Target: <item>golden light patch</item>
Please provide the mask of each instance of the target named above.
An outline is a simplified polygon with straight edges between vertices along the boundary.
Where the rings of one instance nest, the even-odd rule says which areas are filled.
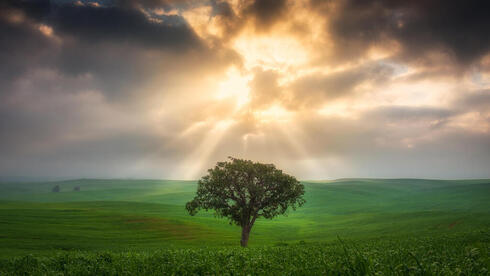
[[[330,103],[325,105],[321,108],[317,110],[317,113],[322,116],[329,117],[340,117],[352,119],[356,119],[358,114],[357,110],[350,104],[348,103],[343,102],[341,103]]]
[[[211,16],[212,12],[212,7],[208,6],[202,6],[187,10],[181,13],[182,16],[191,27],[195,31],[198,36],[205,40],[209,43],[213,43],[213,37],[220,33],[221,29],[215,19]]]
[[[45,36],[52,37],[53,35],[53,29],[49,26],[44,24],[40,24],[38,28],[40,32],[44,34]]]
[[[256,119],[261,123],[281,122],[283,123],[288,122],[291,120],[292,116],[292,112],[289,111],[280,105],[276,104],[275,104],[264,110],[254,111],[253,114]]]
[[[170,16],[174,16],[179,15],[179,13],[177,9],[171,9],[167,11],[166,11],[162,8],[156,8],[158,9],[154,9],[153,12],[154,13],[157,15],[161,16],[163,15]]]
[[[401,50],[401,44],[394,40],[390,40],[388,41],[384,41],[383,45],[378,45],[370,47],[367,53],[367,56],[369,60],[380,60],[388,58],[394,55]]]
[[[309,59],[308,51],[302,46],[300,42],[293,37],[283,36],[273,36],[243,35],[236,39],[233,44],[233,48],[243,57],[246,68],[249,69],[259,66],[267,70],[271,69],[282,72],[286,72],[293,67],[297,67],[305,65]]]
[[[98,8],[102,6],[97,2],[89,2],[88,5],[92,7]]]
[[[235,67],[231,67],[226,74],[223,80],[218,83],[218,88],[215,94],[215,98],[218,100],[228,99],[231,98],[235,99],[236,104],[235,108],[238,110],[247,104],[250,100],[249,95],[250,89],[248,84],[252,77],[253,76],[248,75],[244,75],[238,71]]]
[[[237,123],[232,119],[223,119],[225,120],[221,120],[215,123],[215,125],[213,129],[215,131],[224,131],[231,127],[234,123]]]

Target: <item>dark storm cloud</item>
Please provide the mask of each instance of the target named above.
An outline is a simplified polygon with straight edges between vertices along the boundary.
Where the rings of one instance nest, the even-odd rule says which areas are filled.
[[[212,50],[206,48],[182,18],[178,16],[159,16],[160,22],[153,22],[140,10],[126,6],[117,6],[99,7],[87,5],[76,5],[72,2],[51,4],[51,1],[9,1],[2,4],[4,8],[0,20],[4,21],[0,28],[0,54],[4,65],[0,69],[2,87],[8,86],[21,74],[36,68],[54,68],[65,74],[77,75],[91,73],[98,83],[95,87],[106,91],[111,96],[117,91],[124,95],[124,89],[131,89],[148,79],[152,70],[163,62],[158,52],[173,51],[181,55],[191,50],[209,56],[213,55]],[[57,44],[55,40],[42,34],[39,30],[40,23],[53,29],[54,35],[62,40],[62,44]],[[18,14],[24,18],[21,22],[7,22],[8,17]],[[157,53],[150,56],[144,52],[146,49]],[[171,57],[168,62],[173,62]]]
[[[13,12],[12,9],[17,9],[21,10],[31,19],[38,21],[43,20],[51,11],[51,1],[47,0],[6,0],[1,2],[0,6],[4,12]]]
[[[4,93],[8,90],[6,86],[11,85],[10,81],[20,74],[24,73],[28,68],[40,64],[52,65],[53,56],[51,51],[55,45],[53,41],[42,34],[36,27],[32,19],[28,18],[22,23],[9,22],[8,16],[17,16],[21,18],[22,14],[3,3],[0,9],[0,58],[1,62],[0,71],[0,84]],[[45,9],[38,12],[30,11],[30,13],[38,14]]]
[[[142,4],[146,2],[128,1],[119,1],[107,6],[101,6],[89,5],[90,2],[79,4],[72,2],[65,3],[59,2],[52,3],[48,0],[32,1],[8,1],[2,5],[11,12],[17,10],[23,11],[29,19],[52,26],[57,34],[70,36],[76,39],[92,42],[133,42],[145,47],[168,47],[181,50],[191,48],[200,47],[200,41],[182,17],[175,15],[159,15],[153,14],[153,18],[148,18],[140,9],[128,4],[134,2]]]
[[[277,20],[281,19],[281,17],[287,9],[287,0],[255,0],[250,4],[246,7],[244,13],[251,16],[255,20],[256,28],[257,30],[262,31],[269,29]]]
[[[178,1],[166,0],[112,0],[114,1],[109,1],[110,4],[115,4],[122,7],[138,8],[140,6],[151,8],[160,8],[169,9],[172,7],[172,3],[176,2],[180,2]],[[182,2],[187,2],[185,1],[179,1]]]
[[[105,42],[111,42],[120,43],[129,42],[137,43],[143,47],[160,48],[168,47],[180,50],[199,47],[200,41],[190,28],[186,24],[183,18],[175,15],[167,16],[163,15],[158,17],[163,22],[151,22],[141,11],[129,8],[123,8],[115,6],[107,7],[102,7],[67,5],[63,5],[54,9],[51,15],[49,21],[56,31],[90,43]]]
[[[447,54],[462,64],[470,64],[490,51],[490,37],[488,33],[490,29],[490,3],[486,1],[444,1],[440,0],[420,1],[406,1],[375,0],[371,1],[339,1],[331,6],[332,2],[312,1],[314,9],[324,5],[323,11],[330,17],[329,24],[329,29],[336,43],[336,52],[341,54],[345,59],[360,55],[371,45],[383,45],[389,39],[394,39],[400,43],[403,49],[402,56],[407,59],[421,58],[433,51],[441,51]]]
[[[223,31],[222,38],[224,42],[235,36],[248,24],[252,25],[257,33],[264,33],[270,30],[273,25],[283,20],[285,15],[289,9],[287,0],[258,0],[244,1],[239,4],[235,13],[230,3],[226,1],[212,0],[211,3],[212,11],[211,16],[217,18]]]

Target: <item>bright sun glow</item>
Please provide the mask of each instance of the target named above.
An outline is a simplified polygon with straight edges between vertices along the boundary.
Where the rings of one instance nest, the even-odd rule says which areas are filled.
[[[279,122],[283,123],[287,122],[291,119],[292,113],[287,110],[283,107],[279,105],[274,105],[264,110],[256,111],[254,113],[255,118],[262,123]]]
[[[309,168],[316,168],[314,162],[308,159],[308,150],[302,144],[303,128],[294,126],[304,115],[290,109],[282,99],[294,98],[294,88],[290,85],[303,78],[317,80],[316,76],[324,76],[331,82],[329,75],[338,75],[340,80],[350,77],[350,73],[358,70],[359,64],[355,63],[312,65],[316,57],[306,40],[317,39],[322,32],[323,19],[310,17],[308,13],[290,15],[305,22],[312,31],[311,36],[298,37],[290,32],[289,25],[279,26],[266,35],[257,32],[253,26],[244,26],[242,32],[223,42],[240,56],[240,65],[231,65],[223,75],[211,78],[210,96],[218,105],[219,117],[200,118],[200,122],[194,124],[183,132],[182,136],[200,133],[200,141],[189,159],[186,171],[189,177],[194,176],[211,157],[221,141],[229,134],[238,130],[234,126],[246,118],[252,118],[259,131],[245,132],[241,134],[245,151],[254,144],[264,139],[264,130],[273,128],[278,132],[289,148]],[[409,68],[393,63],[389,67],[394,70],[392,77],[403,81],[390,83],[384,86],[369,79],[353,86],[351,90],[360,96],[348,100],[334,99],[312,106],[311,112],[323,118],[334,118],[342,120],[361,120],[360,113],[378,106],[395,104],[404,106],[433,105],[446,101],[450,88],[440,83],[426,82],[407,83],[402,80],[406,76],[413,73]],[[213,16],[213,11],[210,7],[200,6],[181,13],[184,17],[202,39],[213,46],[217,37],[222,37],[226,32],[220,25],[220,19]],[[388,41],[384,46],[374,46],[368,49],[364,62],[375,62],[386,59],[400,51],[400,47],[395,41]],[[261,79],[257,72],[271,71],[278,78]],[[460,118],[467,125],[467,121],[480,122],[482,118]],[[330,44],[326,42],[324,50],[326,54],[331,51]],[[271,93],[278,99],[272,99],[262,96]],[[234,9],[240,5],[238,1],[230,6]],[[370,92],[377,89],[377,93]],[[425,91],[437,91],[429,93]]]
[[[236,109],[240,109],[250,101],[249,96],[249,91],[250,89],[248,84],[252,76],[244,76],[233,66],[227,73],[224,81],[220,82],[218,85],[218,90],[215,95],[216,99],[221,100],[230,98],[234,98],[236,102]]]
[[[215,124],[215,126],[213,130],[216,131],[224,131],[228,129],[230,127],[235,123],[235,121],[231,119],[227,119],[219,121]]]
[[[284,71],[288,70],[292,66],[301,66],[308,62],[308,52],[301,45],[299,41],[291,37],[269,36],[249,36],[245,35],[238,38],[234,43],[234,49],[238,51],[244,58],[245,66],[249,69],[259,66],[265,69]]]

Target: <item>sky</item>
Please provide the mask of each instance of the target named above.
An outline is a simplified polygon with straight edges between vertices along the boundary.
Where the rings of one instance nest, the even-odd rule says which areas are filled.
[[[36,179],[81,178],[142,178],[197,179],[216,163],[230,156],[270,163],[301,179],[327,179],[361,177],[397,178],[490,178],[490,10],[488,1],[314,0],[215,0],[102,0],[98,1],[40,0],[8,0],[0,2],[0,178],[21,177]]]

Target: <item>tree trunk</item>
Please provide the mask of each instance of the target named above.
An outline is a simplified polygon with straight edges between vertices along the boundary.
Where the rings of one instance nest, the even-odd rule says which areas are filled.
[[[240,243],[242,247],[247,247],[248,242],[249,238],[250,230],[251,230],[251,226],[243,226],[242,229],[242,234]]]

